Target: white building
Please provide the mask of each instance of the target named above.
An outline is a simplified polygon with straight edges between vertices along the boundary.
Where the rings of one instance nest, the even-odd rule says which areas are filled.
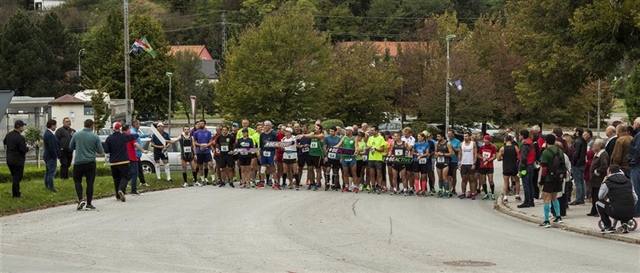
[[[27,9],[30,10],[47,10],[65,3],[65,0],[27,0]]]

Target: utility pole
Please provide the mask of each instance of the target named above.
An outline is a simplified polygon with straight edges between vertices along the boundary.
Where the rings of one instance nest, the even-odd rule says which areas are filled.
[[[81,59],[82,53],[84,50],[84,48],[83,48],[79,50],[78,55],[78,78],[80,78],[80,80],[82,75],[81,70]]]
[[[130,97],[130,68],[129,51],[130,53],[129,46],[130,48],[129,41],[129,35],[128,12],[128,0],[123,0],[124,12],[124,58],[125,62],[124,66],[125,78],[125,90],[126,112],[126,116],[125,120],[126,124],[131,124],[132,113]]]
[[[454,34],[450,34],[446,36],[447,47],[446,64],[446,85],[445,83],[446,89],[446,100],[445,127],[444,129],[445,135],[449,128],[450,108],[450,54],[450,50],[449,52],[450,44],[450,40],[456,37],[456,35]]]
[[[228,40],[227,33],[227,28],[226,11],[223,11],[221,14],[222,26],[222,52],[221,56],[223,57],[225,55],[227,48],[227,38]]]
[[[168,115],[168,132],[170,136],[171,134],[171,119],[172,111],[171,107],[172,89],[172,85],[171,87],[173,73],[171,72],[166,72],[166,75],[169,79],[169,96]]]
[[[597,137],[600,138],[600,123],[601,119],[600,114],[600,109],[601,91],[601,81],[599,78],[598,83],[598,88],[597,113]]]

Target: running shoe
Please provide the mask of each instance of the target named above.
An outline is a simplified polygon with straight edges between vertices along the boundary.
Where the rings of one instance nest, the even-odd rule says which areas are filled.
[[[515,198],[515,200],[520,201],[522,200],[520,196],[518,195],[516,195]]]
[[[459,197],[457,198],[461,199],[465,199],[466,197],[466,195],[464,193],[457,196]]]
[[[443,193],[440,191],[438,191],[437,194],[437,198],[442,198],[443,197]]]
[[[308,187],[307,190],[311,190],[315,184],[316,183],[310,183],[309,185],[308,183]]]
[[[554,220],[552,221],[555,223],[563,223],[562,217],[560,216],[556,216]]]
[[[79,201],[77,206],[77,210],[81,210],[85,207],[86,203],[85,201]]]
[[[471,196],[471,200],[476,200],[476,194],[472,194]]]
[[[545,221],[538,226],[540,226],[546,228],[550,228],[551,226],[550,222],[549,221]]]
[[[625,234],[629,233],[629,228],[627,223],[623,223],[622,226],[622,233]]]
[[[356,188],[353,189],[354,194],[355,193],[357,193],[361,190],[360,189],[356,187]]]
[[[444,197],[446,198],[450,198],[452,196],[451,193],[452,192],[446,191],[445,192]]]
[[[140,185],[143,186],[148,187],[151,186],[147,183],[141,183]]]
[[[87,204],[85,208],[85,209],[90,210],[95,210],[96,209],[93,205],[89,204]]]
[[[350,191],[347,187],[343,187],[342,190],[343,194],[345,192],[350,192]]]
[[[609,227],[601,231],[602,234],[608,234],[613,233],[615,232],[615,228]]]
[[[330,187],[330,185],[329,184],[325,184],[325,191],[328,191]]]
[[[123,191],[119,190],[117,193],[117,194],[120,198],[119,199],[120,201],[125,202],[126,200],[125,193],[124,195]]]
[[[488,200],[490,198],[488,194],[485,194],[482,198],[482,200]]]
[[[274,190],[280,190],[281,189],[279,184],[275,184],[273,187]]]
[[[142,196],[143,194],[139,192],[132,192],[131,195],[134,196]]]
[[[196,182],[195,181],[194,186],[201,187],[204,185],[200,184],[202,183]]]
[[[451,192],[452,196],[457,196],[458,195],[456,191],[454,190],[452,191]]]
[[[403,189],[403,196],[407,196],[408,195],[408,191],[405,189]]]
[[[227,183],[233,188],[235,188],[234,181],[231,181]]]
[[[495,195],[494,194],[490,194],[490,196],[491,200],[495,200]]]
[[[366,188],[367,191],[371,191],[371,185],[367,185]]]
[[[435,192],[432,188],[429,192],[429,194],[430,196],[434,196]]]
[[[182,186],[183,188],[187,188],[188,187],[188,183],[184,182]]]
[[[263,183],[258,183],[256,187],[257,189],[261,189],[265,187]]]
[[[362,191],[364,189],[364,185],[362,184],[360,184],[359,187],[359,191]]]
[[[315,183],[313,186],[313,189],[314,191],[318,191],[318,187]]]
[[[504,202],[502,203],[508,203],[508,197],[506,196],[504,196],[502,201]]]
[[[297,183],[295,186],[295,190],[297,191],[301,188],[300,187]]]
[[[173,182],[170,178],[169,180],[168,178],[167,183],[173,183]]]

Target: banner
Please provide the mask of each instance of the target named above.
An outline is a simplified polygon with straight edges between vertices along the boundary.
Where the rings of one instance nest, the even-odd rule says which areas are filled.
[[[340,148],[331,147],[327,149],[328,153],[334,153],[340,155],[345,155],[352,156],[356,155],[356,150],[355,150]]]
[[[403,157],[389,156],[385,156],[383,160],[384,160],[384,162],[394,163],[403,164],[412,164],[413,160],[413,158],[411,157]]]
[[[196,96],[190,96],[191,106],[191,113],[194,120],[196,119]]]
[[[296,143],[288,142],[281,142],[273,141],[269,141],[265,143],[264,147],[267,148],[281,147],[280,148],[288,147],[295,144]]]

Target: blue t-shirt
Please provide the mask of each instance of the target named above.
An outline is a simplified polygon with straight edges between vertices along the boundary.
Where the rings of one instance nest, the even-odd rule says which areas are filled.
[[[426,142],[420,142],[416,141],[414,144],[414,148],[416,151],[416,153],[423,154],[427,153],[426,152],[429,148],[429,142],[425,141]],[[417,156],[414,155],[414,158],[416,162],[417,160]]]
[[[270,141],[277,141],[277,135],[275,131],[273,130],[272,129],[270,133],[262,132],[260,135],[260,147],[262,147],[261,150],[266,151],[275,151],[275,148],[273,147],[265,147],[265,144]]]
[[[139,134],[139,138],[137,139],[136,140],[138,144],[142,147],[142,143],[141,139],[144,138],[148,137],[149,136],[143,133],[141,135],[140,132],[136,129],[133,127],[131,127],[130,132],[133,134]],[[142,155],[142,151],[138,150],[140,149],[135,148],[135,151],[138,158],[140,158]]]
[[[449,143],[451,143],[452,148],[454,151],[454,153],[451,159],[451,163],[457,163],[458,161],[458,153],[454,150],[459,150],[461,147],[461,143],[458,139],[454,138],[449,140]]]
[[[155,136],[155,133],[152,137],[152,140],[155,145],[163,145],[161,141]],[[161,134],[165,140],[170,140],[170,137],[168,133],[166,132],[162,132]],[[156,148],[154,147],[155,150],[163,150],[160,148]]]
[[[205,130],[198,130],[194,132],[193,136],[196,142],[200,144],[204,144],[209,143],[212,137],[212,133],[208,130],[204,129]],[[208,147],[202,151],[200,146],[196,144],[196,152],[199,153],[210,153],[211,149]]]
[[[339,143],[341,139],[341,137],[336,135],[335,136],[327,135],[324,140],[324,144],[326,148],[330,148],[333,147]]]
[[[301,138],[303,139],[299,139],[298,142],[301,146],[308,145],[310,145],[311,141],[311,139],[309,138]],[[309,147],[304,148],[298,149],[298,155],[307,154],[309,153]]]

